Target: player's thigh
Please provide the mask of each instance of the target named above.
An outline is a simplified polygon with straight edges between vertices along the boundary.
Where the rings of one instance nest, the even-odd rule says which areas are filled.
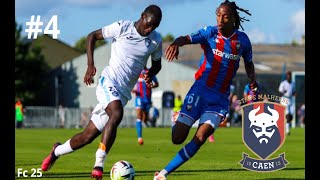
[[[181,110],[178,115],[177,120],[177,122],[180,122],[185,124],[191,127],[195,122],[196,120],[200,118],[201,115],[204,111],[208,103],[206,97],[206,92],[202,90],[201,91],[201,87],[193,85],[186,96]]]
[[[120,101],[121,103],[121,107],[123,107],[127,104],[128,100],[125,96],[124,96],[115,88],[116,86],[106,77],[100,77],[99,83],[96,90],[96,95],[99,102],[96,106],[92,112],[92,116],[91,119],[94,124],[101,133],[103,129],[108,120],[109,117],[106,111],[107,106],[112,102],[116,101]]]

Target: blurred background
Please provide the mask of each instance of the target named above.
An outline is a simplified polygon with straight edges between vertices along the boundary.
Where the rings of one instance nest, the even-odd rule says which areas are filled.
[[[110,56],[111,41],[101,41],[96,44],[95,59],[97,74],[94,78],[94,84],[88,87],[82,81],[87,68],[86,49],[86,35],[92,31],[103,27],[121,19],[134,21],[139,19],[142,11],[150,4],[157,4],[162,8],[163,16],[160,26],[156,30],[162,35],[163,43],[163,51],[177,36],[189,34],[209,25],[215,25],[215,10],[223,1],[202,0],[196,1],[186,0],[178,1],[154,1],[150,0],[136,1],[132,0],[126,1],[97,0],[93,1],[73,0],[44,1],[38,0],[15,0],[16,12],[15,82],[16,100],[20,99],[23,106],[24,117],[23,128],[83,128],[90,119],[92,109],[97,103],[95,92],[97,81],[102,70],[108,63]],[[250,21],[241,23],[253,46],[253,56],[258,82],[262,85],[263,93],[281,96],[278,90],[280,82],[285,79],[285,71],[292,71],[292,78],[295,83],[296,92],[295,103],[295,112],[291,127],[304,127],[299,120],[300,115],[299,108],[304,107],[305,97],[305,11],[305,0],[264,0],[257,2],[242,0],[237,0],[235,4],[244,9],[248,9],[252,16],[240,13],[240,17],[246,17]],[[202,53],[201,45],[191,45],[181,47],[179,61],[169,62],[163,57],[162,69],[158,75],[159,87],[153,90],[152,98],[154,106],[160,110],[160,116],[157,122],[157,127],[171,126],[171,119],[175,96],[179,95],[184,98],[193,82]],[[32,15],[40,16],[43,23],[42,30],[48,25],[53,16],[57,15],[55,28],[61,31],[57,38],[53,38],[52,34],[39,33],[37,38],[27,38],[26,25]],[[239,99],[243,98],[244,88],[248,81],[242,61],[233,83],[234,87],[233,93],[237,95]],[[133,98],[126,106],[123,120],[119,127],[135,127],[136,115],[134,107],[134,93]]]

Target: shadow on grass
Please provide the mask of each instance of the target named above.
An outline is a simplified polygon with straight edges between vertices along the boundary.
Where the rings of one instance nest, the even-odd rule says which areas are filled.
[[[72,179],[81,178],[86,178],[90,177],[91,173],[91,171],[89,172],[73,172],[67,173],[69,172],[63,173],[46,173],[42,175],[42,178],[55,179],[59,179],[63,178],[68,179],[68,178]],[[191,175],[197,175],[202,172],[235,172],[248,171],[248,170],[239,168],[235,169],[230,168],[228,169],[216,169],[188,170],[178,170],[173,172],[175,173],[170,175],[170,176]],[[150,176],[150,174],[155,174],[153,173],[157,171],[155,170],[146,171],[136,171],[136,177],[143,176]],[[294,178],[296,179],[290,178],[265,178],[259,180],[304,180],[300,178]],[[306,168],[286,168],[282,170],[291,171],[299,170],[303,170]],[[19,178],[16,173],[16,178],[14,179],[34,179],[35,177],[24,177],[20,176]],[[110,173],[109,171],[104,173],[104,177],[108,177]]]

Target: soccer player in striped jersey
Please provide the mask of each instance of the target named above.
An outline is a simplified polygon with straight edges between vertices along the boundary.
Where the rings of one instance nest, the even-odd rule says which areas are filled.
[[[151,66],[148,72],[142,77],[146,80],[147,84],[151,83],[152,77],[156,75],[161,69],[162,46],[162,39],[160,34],[155,30],[160,24],[162,17],[162,10],[156,5],[150,5],[142,12],[139,21],[123,20],[119,20],[92,32],[87,35],[87,70],[84,76],[84,83],[88,85],[92,84],[92,77],[96,75],[96,69],[94,61],[94,49],[96,40],[112,39],[110,60],[108,65],[103,69],[97,85],[96,94],[98,102],[92,113],[91,119],[86,128],[81,132],[75,135],[64,143],[56,143],[53,147],[50,153],[43,161],[41,167],[43,171],[48,171],[59,157],[75,151],[90,143],[101,134],[101,139],[95,155],[95,162],[91,176],[97,180],[102,180],[104,163],[117,135],[117,126],[121,123],[124,111],[124,107],[131,98],[131,92],[148,60],[151,56]]]
[[[138,138],[138,142],[141,146],[144,142],[142,136],[142,121],[148,128],[148,113],[152,103],[151,97],[152,93],[152,88],[155,88],[159,86],[158,80],[157,80],[156,76],[153,76],[152,81],[150,84],[147,84],[143,77],[148,73],[149,69],[145,66],[141,73],[135,86],[133,90],[135,94],[136,98],[135,99],[135,105],[137,113],[136,125],[136,129]]]
[[[186,96],[181,110],[176,123],[173,127],[172,132],[172,142],[175,144],[182,144],[186,139],[190,129],[197,119],[199,119],[198,129],[190,142],[186,144],[160,172],[156,172],[154,176],[154,180],[161,180],[166,179],[168,175],[178,168],[196,154],[199,149],[205,142],[210,135],[214,132],[225,117],[229,110],[229,101],[228,97],[230,92],[230,86],[239,66],[241,56],[244,61],[246,72],[250,82],[250,88],[255,89],[257,84],[256,82],[254,65],[252,59],[252,48],[251,43],[246,33],[238,30],[244,19],[239,16],[238,10],[251,15],[248,11],[238,7],[235,2],[230,2],[226,0],[216,9],[216,16],[217,26],[207,26],[192,34],[178,37],[173,43],[168,46],[165,52],[167,60],[171,61],[175,58],[178,59],[179,47],[188,44],[200,44],[204,52],[205,58],[195,75],[195,81]]]

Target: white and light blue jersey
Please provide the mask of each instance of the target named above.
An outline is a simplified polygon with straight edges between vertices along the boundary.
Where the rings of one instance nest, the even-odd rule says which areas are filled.
[[[101,76],[106,76],[110,78],[116,86],[117,90],[130,100],[131,100],[131,92],[138,79],[141,72],[144,68],[150,55],[151,55],[152,60],[161,60],[162,52],[162,39],[160,34],[153,30],[148,36],[142,36],[139,34],[134,26],[134,22],[126,20],[120,20],[102,28],[102,34],[105,39],[112,39],[111,50],[111,55],[109,65],[105,67],[102,72]]]

